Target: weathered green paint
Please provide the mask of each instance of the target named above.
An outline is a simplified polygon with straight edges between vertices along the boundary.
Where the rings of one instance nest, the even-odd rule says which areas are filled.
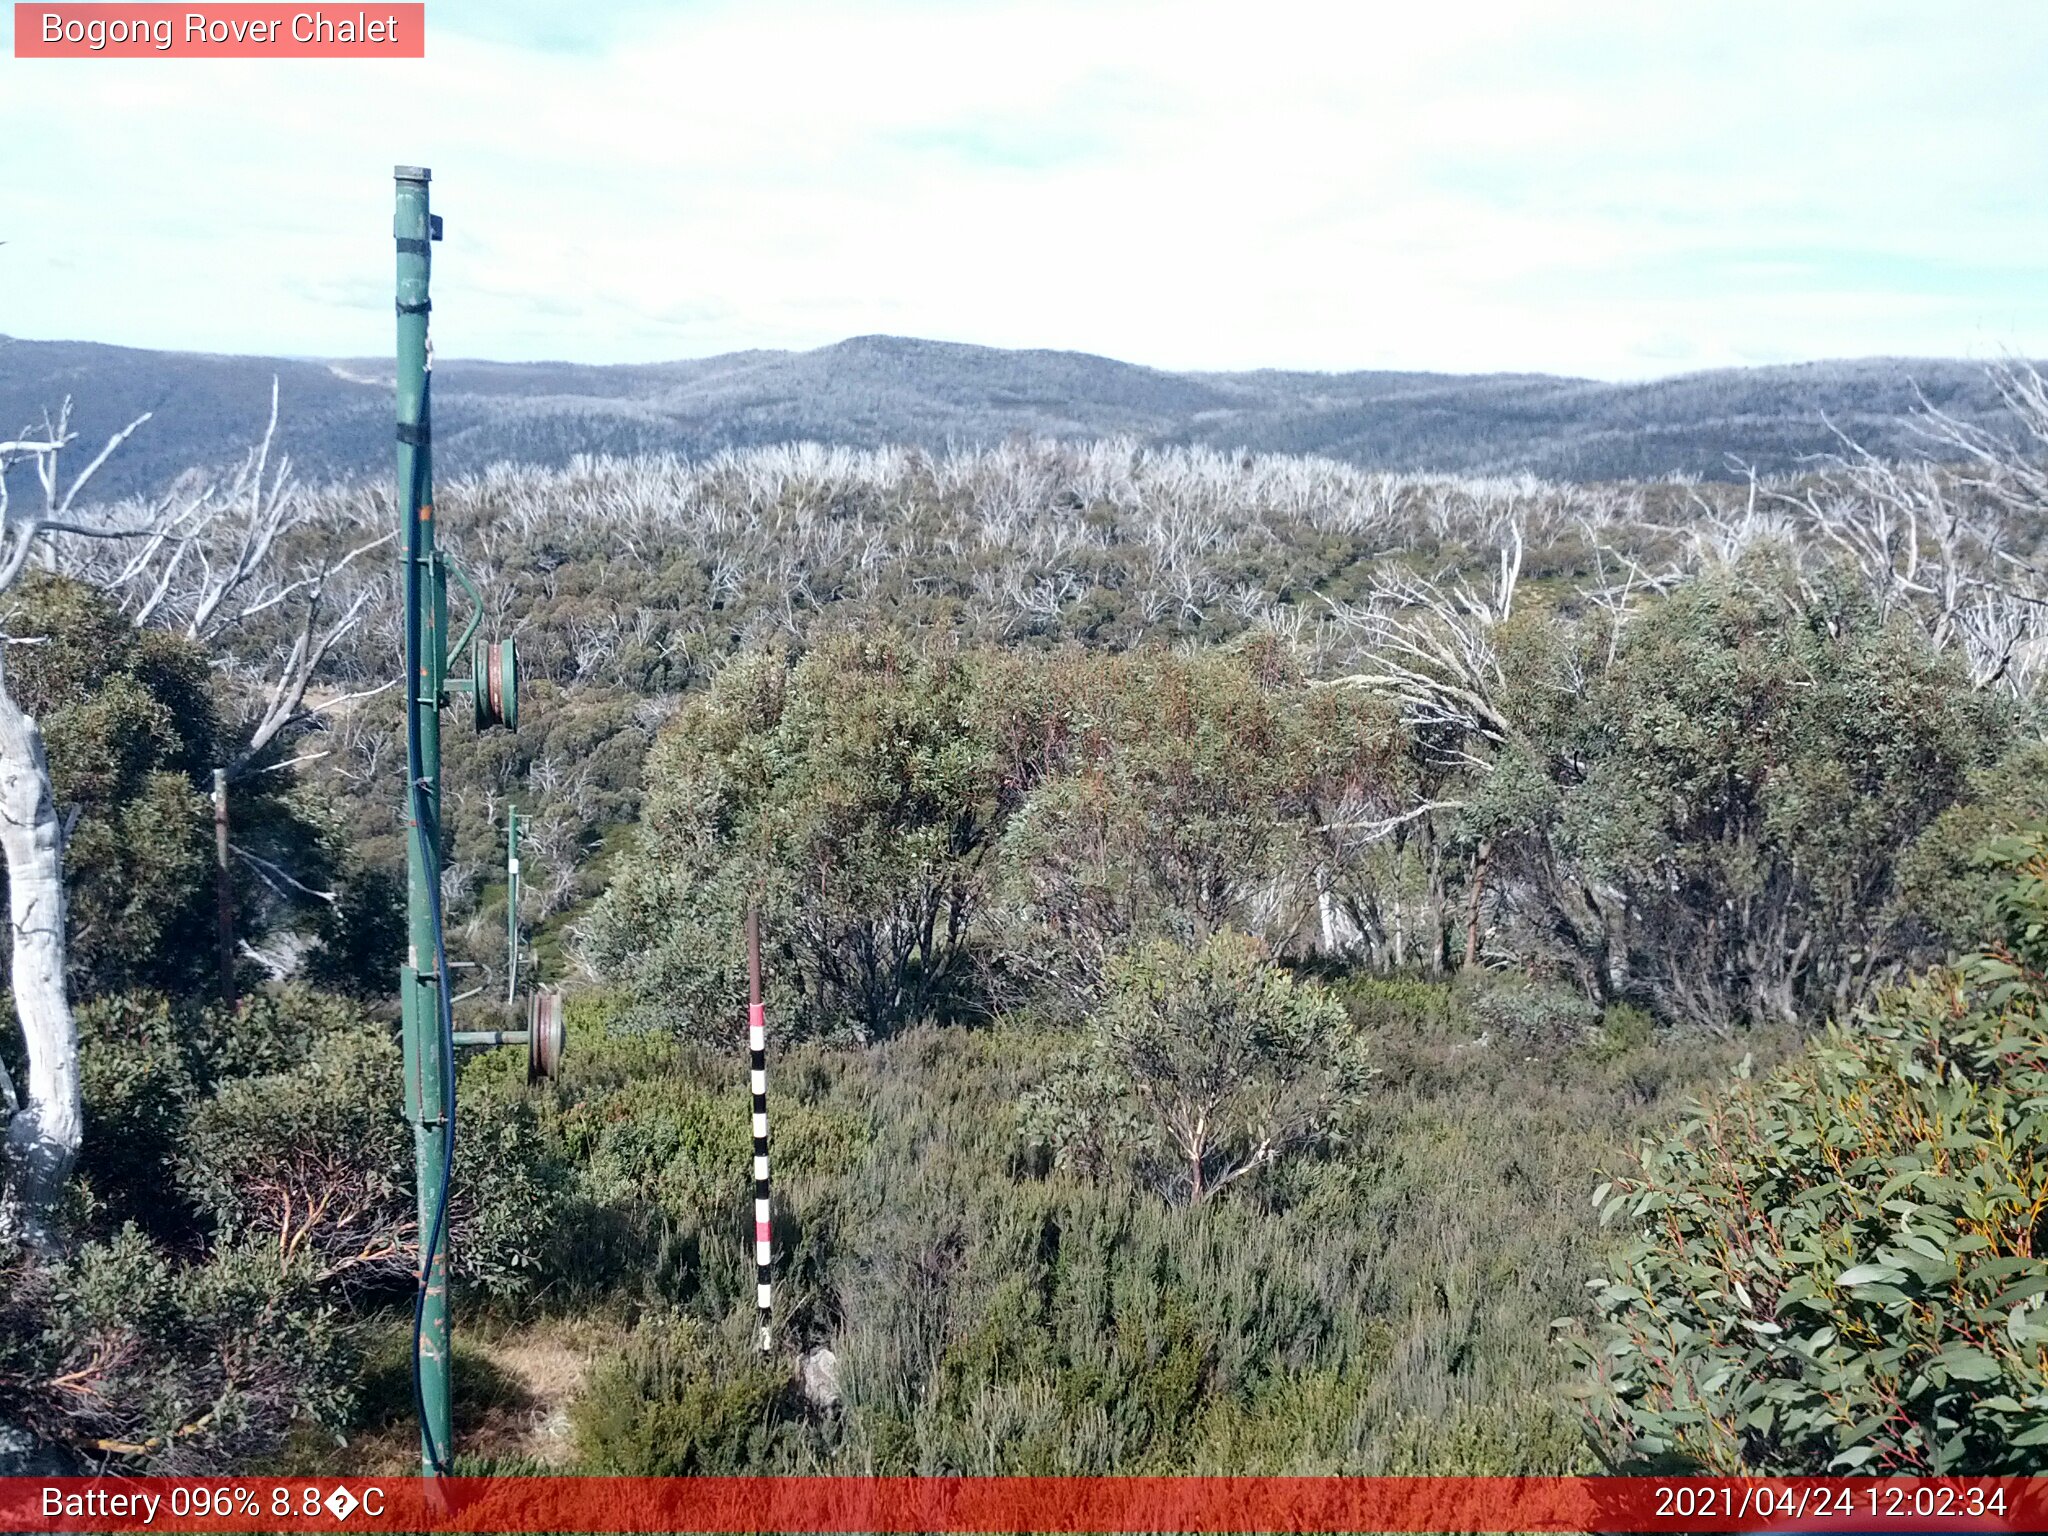
[[[501,1046],[511,1044],[526,1044],[530,1038],[527,1030],[488,1030],[484,1031],[458,1031],[454,1033],[454,1041],[459,1046]]]
[[[401,574],[414,573],[406,622],[418,628],[418,675],[406,679],[408,720],[408,950],[401,977],[405,1114],[414,1126],[420,1242],[431,1242],[420,1322],[421,1452],[425,1474],[434,1475],[453,1458],[450,1400],[450,1337],[446,1223],[433,1233],[451,1139],[447,1097],[454,1070],[452,1046],[527,1043],[527,1031],[442,1032],[434,898],[442,862],[440,716],[453,693],[471,693],[479,727],[517,726],[516,663],[512,641],[474,647],[475,676],[462,681],[448,678],[449,656],[468,652],[485,606],[474,584],[436,548],[432,477],[429,316],[430,242],[440,239],[440,221],[429,213],[428,171],[403,165],[395,169],[397,471],[403,546]],[[472,602],[472,615],[457,642],[449,642],[448,581],[454,579]],[[513,986],[516,1001],[517,915],[517,817],[514,811],[511,835]],[[550,1066],[561,1055],[558,1027],[546,1052]]]
[[[419,753],[407,768],[424,801],[424,826],[407,793],[409,894],[408,953],[401,980],[407,1115],[414,1125],[420,1242],[429,1240],[449,1134],[444,1098],[450,1063],[440,1025],[435,935],[428,885],[440,868],[440,763],[439,718],[446,673],[446,577],[434,540],[428,353],[431,220],[427,170],[401,166],[395,170],[397,341],[397,474],[404,557],[418,573],[420,635],[419,676],[407,678],[407,706],[417,725]],[[427,1476],[437,1473],[430,1445],[452,1457],[449,1318],[445,1229],[426,1262],[426,1292],[421,1323],[422,1463]]]

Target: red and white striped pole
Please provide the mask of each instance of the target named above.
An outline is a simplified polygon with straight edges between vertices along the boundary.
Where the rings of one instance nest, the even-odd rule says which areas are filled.
[[[772,1236],[765,1057],[765,1012],[762,995],[758,913],[756,904],[750,903],[747,921],[749,985],[748,1040],[752,1102],[752,1120],[757,1298],[760,1325],[759,1348],[765,1354],[771,1350],[772,1281]]]

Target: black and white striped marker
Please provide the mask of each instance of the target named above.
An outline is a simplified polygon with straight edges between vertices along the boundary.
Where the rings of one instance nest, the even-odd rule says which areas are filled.
[[[772,1285],[772,1233],[765,1058],[765,1009],[762,1001],[758,919],[756,908],[749,906],[747,935],[749,970],[748,1044],[752,1101],[752,1122],[757,1298],[760,1325],[759,1348],[764,1354],[771,1350]]]

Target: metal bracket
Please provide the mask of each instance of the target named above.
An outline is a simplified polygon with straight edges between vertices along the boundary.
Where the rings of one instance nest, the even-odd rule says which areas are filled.
[[[440,557],[445,570],[452,575],[472,602],[473,610],[468,622],[458,638],[451,643],[448,649],[449,656],[459,656],[465,651],[480,625],[485,605],[479,591],[456,562]]]
[[[443,1067],[438,1052],[420,1050],[421,1031],[439,1028],[437,981],[432,973],[423,974],[409,964],[401,970],[402,1004],[409,1025],[403,1031],[403,1054],[406,1118],[416,1126],[446,1124],[446,1083],[436,1068]],[[444,1070],[452,1070],[453,1063],[446,1063]]]

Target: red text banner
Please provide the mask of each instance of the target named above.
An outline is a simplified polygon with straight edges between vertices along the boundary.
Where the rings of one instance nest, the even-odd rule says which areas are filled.
[[[2048,1530],[2048,1479],[1394,1478],[710,1478],[294,1479],[290,1478],[154,1479],[0,1478],[0,1530],[12,1532],[871,1532],[1987,1532]]]
[[[14,4],[14,49],[16,58],[423,58],[425,54],[424,4],[302,5],[261,3],[171,4]]]

